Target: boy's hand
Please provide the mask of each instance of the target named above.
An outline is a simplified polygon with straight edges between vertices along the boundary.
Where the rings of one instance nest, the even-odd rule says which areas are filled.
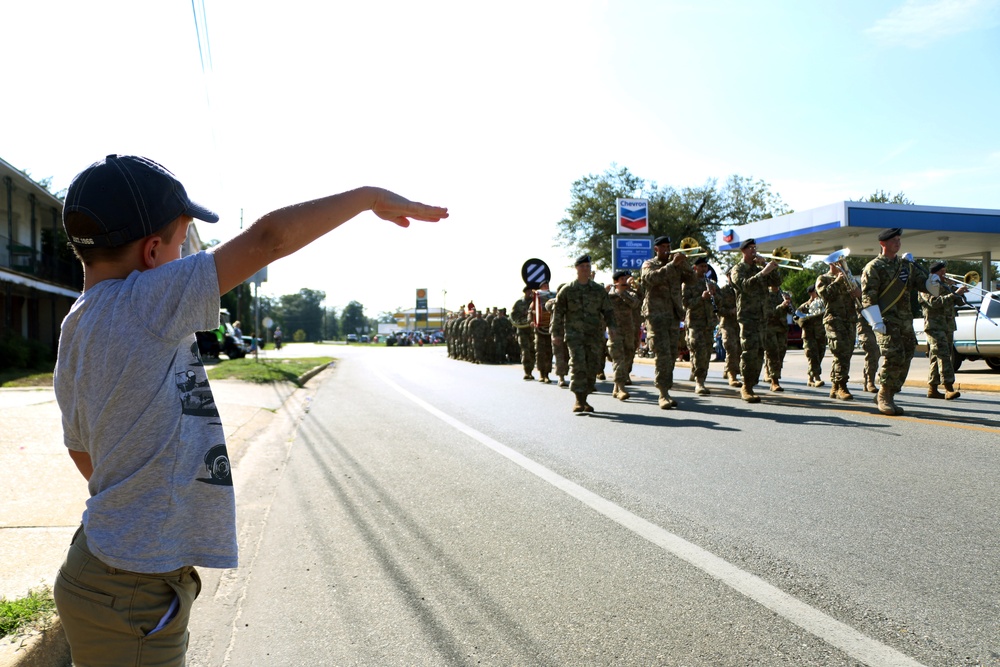
[[[443,218],[447,218],[449,214],[447,208],[427,205],[417,202],[413,202],[397,194],[377,187],[375,191],[375,199],[371,210],[379,217],[405,228],[409,226],[410,222],[409,217],[424,221],[435,222]]]

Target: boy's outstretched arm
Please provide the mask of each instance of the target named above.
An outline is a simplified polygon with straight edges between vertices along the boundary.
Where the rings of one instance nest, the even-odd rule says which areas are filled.
[[[296,251],[366,210],[371,210],[379,217],[403,227],[409,226],[410,218],[433,222],[448,217],[448,209],[413,202],[387,190],[370,187],[363,188],[279,209],[263,216],[234,238],[212,249],[216,264],[220,294],[224,294],[272,262]]]

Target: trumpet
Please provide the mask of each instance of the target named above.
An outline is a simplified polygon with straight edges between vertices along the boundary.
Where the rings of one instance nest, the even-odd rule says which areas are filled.
[[[793,259],[789,250],[783,247],[775,248],[774,254],[756,253],[755,257],[760,257],[770,261],[778,262],[779,268],[799,271],[805,269],[801,265],[801,261]]]

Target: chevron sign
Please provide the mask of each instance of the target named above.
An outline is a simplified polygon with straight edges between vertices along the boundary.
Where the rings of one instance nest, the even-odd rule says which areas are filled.
[[[617,232],[621,234],[634,233],[649,234],[648,211],[648,199],[617,199]]]

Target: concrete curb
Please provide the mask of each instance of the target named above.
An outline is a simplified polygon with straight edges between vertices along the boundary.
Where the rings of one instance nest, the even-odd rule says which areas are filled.
[[[70,649],[58,616],[55,616],[52,622],[43,629],[29,631],[27,634],[3,638],[3,645],[0,649],[0,667],[69,667],[71,663]]]
[[[297,381],[300,387],[318,374],[327,368],[331,367],[335,362],[332,361],[325,364],[322,364],[311,369],[298,377]]]

